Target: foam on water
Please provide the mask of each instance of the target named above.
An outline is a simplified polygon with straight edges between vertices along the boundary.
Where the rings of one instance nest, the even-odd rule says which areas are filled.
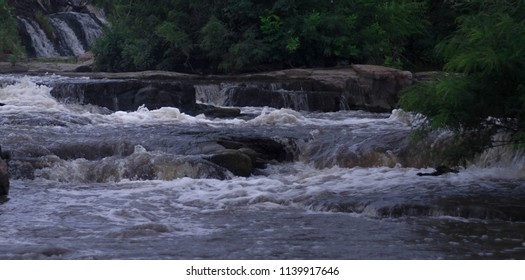
[[[175,123],[197,123],[213,125],[222,125],[273,126],[288,126],[327,125],[331,126],[344,125],[357,125],[361,126],[378,125],[389,125],[396,124],[401,127],[403,121],[385,115],[381,120],[376,117],[364,117],[358,114],[354,118],[347,113],[309,114],[301,113],[290,109],[256,108],[243,108],[243,112],[257,116],[251,120],[237,119],[206,119],[203,114],[195,117],[180,112],[178,108],[165,107],[151,111],[145,107],[140,107],[136,112],[112,112],[92,105],[64,104],[56,100],[51,94],[52,88],[41,84],[42,82],[62,82],[71,78],[53,75],[41,77],[25,77],[3,76],[2,81],[10,84],[0,88],[0,102],[7,105],[0,108],[0,113],[8,114],[29,113],[58,113],[64,116],[68,115],[72,118],[88,118],[92,124],[109,125],[133,125]]]
[[[7,105],[0,107],[0,113],[7,114],[32,113],[39,113],[43,114],[54,113],[58,113],[75,117],[89,118],[93,124],[117,125],[128,124],[150,124],[172,122],[179,122],[192,123],[205,121],[203,116],[193,117],[180,112],[177,108],[172,108],[166,107],[155,110],[149,110],[144,107],[140,107],[136,112],[124,112],[120,111],[107,114],[108,110],[98,109],[91,105],[65,104],[58,102],[51,94],[52,87],[37,84],[38,80],[30,77],[25,77],[17,80],[18,82],[0,88],[0,102]],[[52,77],[49,79],[61,79],[61,77]]]
[[[290,109],[271,110],[265,107],[259,116],[247,122],[256,125],[292,125],[301,124],[305,123],[305,119],[300,113]]]
[[[144,106],[140,106],[135,112],[127,112],[119,111],[112,114],[103,117],[104,123],[117,124],[149,124],[153,123],[176,122],[197,122],[203,119],[202,115],[198,117],[193,117],[183,113],[181,113],[179,109],[175,108],[167,107],[163,107],[159,109],[154,110],[150,110]]]
[[[0,102],[6,104],[6,105],[0,108],[1,112],[17,112],[24,111],[28,112],[37,111],[42,111],[55,112],[66,111],[66,107],[50,95],[51,88],[43,85],[38,85],[29,79],[23,79],[13,85],[8,85],[0,89]]]
[[[380,167],[376,168],[354,168],[350,169],[335,167],[321,170],[299,163],[273,166],[265,171],[266,176],[234,177],[224,180],[191,178],[187,177],[145,181],[125,179],[115,182],[113,187],[103,187],[104,183],[92,191],[110,199],[122,199],[127,201],[144,200],[153,207],[167,203],[176,209],[202,212],[221,211],[246,207],[256,209],[266,209],[285,208],[309,210],[316,212],[341,212],[356,213],[372,217],[379,217],[385,215],[385,211],[396,211],[407,208],[405,215],[420,215],[420,212],[415,213],[410,209],[428,208],[423,215],[462,217],[460,212],[456,213],[456,207],[474,208],[484,206],[489,210],[478,210],[484,215],[489,211],[500,211],[493,205],[478,205],[476,194],[481,195],[499,193],[504,197],[514,192],[519,193],[525,187],[522,183],[523,175],[509,172],[503,173],[497,168],[482,169],[476,168],[466,169],[457,174],[450,174],[439,177],[417,177],[416,173],[431,171],[426,169]],[[77,190],[63,190],[73,196],[82,196],[86,189]],[[140,219],[140,215],[132,211],[125,214]]]
[[[43,179],[59,182],[78,184],[101,183],[109,183],[118,182],[124,180],[163,180],[167,181],[185,177],[196,178],[222,178],[231,177],[230,173],[199,157],[185,156],[181,156],[158,152],[148,152],[141,146],[136,146],[134,152],[128,156],[121,156],[117,155],[105,157],[101,159],[89,160],[82,158],[71,160],[65,160],[53,155],[45,156],[39,159],[37,164],[39,168],[34,170],[34,178]]]

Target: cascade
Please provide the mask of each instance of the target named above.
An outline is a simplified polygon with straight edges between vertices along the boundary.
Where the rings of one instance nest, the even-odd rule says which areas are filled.
[[[25,32],[29,38],[29,46],[26,46],[26,49],[35,56],[40,57],[51,57],[59,55],[55,48],[53,44],[48,38],[42,28],[35,22],[29,19],[19,18],[20,21]]]
[[[48,21],[47,25],[29,18],[18,17],[21,33],[29,57],[46,57],[69,56],[77,56],[89,50],[91,46],[101,34],[103,25],[100,20],[91,14],[72,12],[62,12],[45,16],[44,19]]]
[[[195,85],[195,90],[196,98],[199,102],[211,104],[221,106],[224,102],[224,101],[220,99],[223,98],[221,88],[221,86],[217,84],[207,84],[203,85]]]
[[[58,32],[59,41],[60,49],[71,51],[71,53],[66,53],[69,55],[73,55],[77,56],[85,52],[85,50],[80,41],[73,30],[65,21],[58,19],[50,18],[51,22]]]

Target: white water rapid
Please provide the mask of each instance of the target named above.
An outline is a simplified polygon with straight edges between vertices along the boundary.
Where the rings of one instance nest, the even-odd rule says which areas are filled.
[[[414,155],[425,152],[411,149],[408,139],[415,120],[411,115],[398,110],[390,114],[378,114],[359,111],[320,113],[269,108],[242,107],[242,117],[226,119],[191,116],[169,107],[152,110],[142,107],[134,112],[114,112],[102,107],[61,102],[52,97],[50,83],[58,81],[66,83],[90,79],[55,76],[25,76],[3,75],[0,79],[0,123],[0,146],[11,153],[10,167],[11,179],[10,200],[0,206],[0,259],[525,259],[525,163],[523,155],[513,150],[488,151],[458,173],[424,177],[416,176],[417,172],[432,172],[431,166],[420,166]],[[283,146],[287,156],[281,160],[271,159],[249,177],[239,177],[206,159],[223,144],[240,142]]]

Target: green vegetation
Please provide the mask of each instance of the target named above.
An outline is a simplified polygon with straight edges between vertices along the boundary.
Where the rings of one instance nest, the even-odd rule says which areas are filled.
[[[295,67],[316,67],[346,65],[353,63],[383,64],[393,66],[413,65],[422,62],[426,64],[433,59],[434,54],[427,51],[428,59],[413,59],[417,56],[410,54],[418,45],[433,49],[433,43],[413,44],[420,41],[431,41],[427,34],[431,26],[429,4],[437,1],[393,0],[346,0],[312,1],[281,0],[267,1],[243,0],[224,0],[206,1],[172,0],[159,2],[143,0],[127,1],[101,1],[94,1],[108,10],[112,24],[92,49],[97,57],[97,68],[106,71],[127,71],[151,69],[173,70],[187,72],[235,72],[264,70]]]
[[[34,15],[35,20],[42,29],[48,38],[52,41],[56,40],[57,36],[55,32],[55,28],[52,25],[49,19],[45,16],[39,11],[37,11]]]
[[[455,149],[451,154],[457,159],[470,155],[494,144],[489,137],[498,132],[506,132],[511,135],[513,144],[525,145],[525,1],[501,0],[503,1],[456,1],[456,9],[461,9],[463,14],[458,19],[459,26],[456,32],[436,47],[446,62],[444,68],[447,75],[443,75],[436,83],[421,84],[407,90],[400,102],[401,107],[406,110],[420,113],[427,117],[428,122],[423,129],[429,130],[450,129],[456,132]]]
[[[24,56],[24,52],[19,39],[18,34],[16,21],[14,19],[11,14],[11,11],[5,2],[5,0],[0,0],[0,61],[6,59],[12,63],[16,62]]]

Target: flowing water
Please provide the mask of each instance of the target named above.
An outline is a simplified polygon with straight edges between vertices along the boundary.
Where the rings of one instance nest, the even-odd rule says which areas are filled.
[[[0,259],[402,259],[525,259],[525,164],[520,153],[498,158],[488,153],[458,173],[434,177],[418,177],[417,172],[429,172],[433,169],[410,167],[401,160],[402,149],[411,130],[411,118],[398,111],[388,114],[375,114],[357,111],[326,113],[297,112],[288,109],[242,108],[242,117],[231,119],[210,119],[203,116],[191,117],[172,107],[153,110],[142,108],[135,112],[116,112],[90,105],[64,104],[51,97],[49,84],[75,80],[59,76],[37,77],[1,76],[0,81],[0,110],[0,144],[13,155],[10,164],[11,180],[10,201],[0,205]],[[203,158],[217,146],[216,139],[235,138],[272,139],[286,146],[291,156],[288,161],[272,162],[249,177],[237,177]]]
[[[20,23],[21,33],[27,51],[29,56],[42,57],[77,56],[84,53],[89,50],[94,41],[101,35],[103,24],[95,15],[85,13],[69,12],[63,12],[42,16],[40,20],[18,17]]]

